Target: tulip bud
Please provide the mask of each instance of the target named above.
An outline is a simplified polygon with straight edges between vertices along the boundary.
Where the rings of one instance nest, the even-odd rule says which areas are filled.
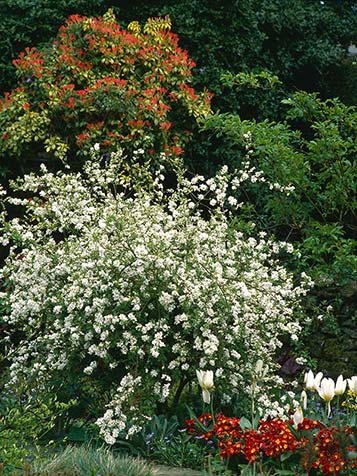
[[[303,409],[306,410],[307,408],[307,394],[305,390],[304,389],[301,393],[301,401],[303,405]]]
[[[349,388],[355,398],[357,395],[357,376],[353,376],[349,379],[347,379]]]
[[[201,386],[202,390],[202,396],[205,403],[209,404],[210,402],[210,393],[214,388],[213,375],[213,371],[208,371],[196,370],[196,374],[198,379],[199,385]]]
[[[293,416],[293,419],[295,428],[297,428],[298,425],[303,422],[304,416],[303,417],[303,412],[301,407],[298,407]]]
[[[320,385],[321,381],[323,377],[323,373],[322,372],[318,372],[316,375],[314,381],[315,379],[315,388],[316,392],[317,390]]]
[[[313,391],[317,391],[318,388],[320,384],[321,380],[323,376],[322,372],[317,373],[315,377],[313,373],[310,369],[309,372],[305,373],[304,380],[305,386],[308,390]]]
[[[304,380],[305,387],[309,390],[314,390],[314,375],[312,371],[310,369],[308,373],[305,373]]]
[[[323,378],[321,382],[320,388],[318,388],[318,392],[321,398],[328,403],[328,417],[330,416],[331,412],[331,408],[330,403],[333,398],[335,395],[335,385],[334,381],[330,378]]]
[[[341,395],[345,392],[346,388],[347,382],[348,381],[344,380],[342,375],[340,375],[337,379],[335,389],[335,395]]]

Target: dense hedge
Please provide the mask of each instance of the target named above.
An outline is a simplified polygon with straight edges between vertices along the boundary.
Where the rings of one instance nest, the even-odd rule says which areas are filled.
[[[217,103],[221,106],[225,104],[232,106],[232,99],[225,94],[221,98],[220,74],[228,70],[234,73],[242,70],[267,69],[278,75],[288,87],[297,87],[308,91],[318,90],[327,95],[336,93],[336,89],[344,90],[335,79],[347,54],[347,46],[357,38],[357,14],[352,2],[329,0],[322,2],[314,0],[242,0],[238,2],[222,1],[185,0],[178,2],[171,0],[155,0],[149,3],[141,0],[133,0],[128,8],[127,1],[119,0],[112,2],[101,0],[95,2],[51,0],[36,2],[29,0],[4,0],[0,6],[0,36],[1,52],[0,74],[2,91],[13,85],[13,70],[10,63],[25,47],[44,42],[54,36],[66,17],[71,14],[102,15],[108,7],[113,7],[122,26],[126,26],[132,20],[146,20],[149,16],[170,14],[173,22],[173,30],[180,35],[182,48],[186,48],[197,63],[197,83],[206,86],[218,95]]]
[[[0,5],[0,91],[4,92],[10,90],[14,85],[14,76],[15,70],[11,62],[17,57],[19,53],[27,47],[36,46],[46,42],[55,35],[59,27],[69,15],[78,13],[90,15],[99,12],[103,13],[105,10],[105,0],[46,0],[37,1],[31,0],[3,0]]]
[[[347,53],[347,48],[351,42],[356,41],[357,31],[357,14],[350,1],[330,1],[322,2],[315,0],[245,0],[237,2],[219,1],[185,0],[181,2],[166,1],[150,2],[150,7],[139,1],[133,3],[132,9],[125,9],[122,1],[116,2],[121,8],[120,17],[129,20],[133,11],[135,17],[148,16],[155,14],[170,14],[175,29],[179,34],[183,46],[189,50],[197,64],[198,72],[197,79],[219,95],[218,106],[228,104],[232,108],[232,99],[225,94],[221,99],[219,80],[221,73],[228,70],[234,73],[241,71],[267,69],[279,76],[288,88],[298,88],[310,91],[318,90],[326,95],[335,94],[338,87],[335,78]],[[235,99],[240,104],[239,96]]]

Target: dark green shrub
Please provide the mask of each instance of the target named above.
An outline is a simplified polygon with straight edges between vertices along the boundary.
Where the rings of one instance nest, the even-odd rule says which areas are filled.
[[[46,42],[55,35],[59,27],[68,16],[76,13],[90,15],[105,11],[105,0],[2,0],[0,5],[0,92],[9,91],[13,86],[15,71],[12,62],[25,47],[32,46],[37,46]]]
[[[180,44],[189,51],[196,64],[193,84],[198,87],[205,86],[215,94],[212,103],[214,109],[239,114],[242,118],[262,120],[266,119],[277,120],[285,116],[280,102],[286,95],[297,88],[311,92],[319,91],[323,98],[343,95],[348,104],[356,104],[353,90],[346,86],[353,83],[353,78],[357,77],[355,69],[350,70],[347,84],[345,65],[348,45],[357,41],[357,13],[350,1],[326,1],[322,4],[319,0],[241,0],[237,2],[220,1],[186,0],[179,2],[172,0],[156,0],[150,3],[137,0],[128,8],[123,0],[115,2],[118,8],[120,21],[125,24],[133,18],[145,18],[151,15],[170,15],[175,29],[180,35]],[[218,165],[230,160],[231,148],[217,138],[213,139],[203,133],[185,149],[188,168],[212,173]],[[227,73],[261,73],[266,71],[278,76],[282,84],[274,89],[263,87],[254,87],[246,82],[239,87],[231,88],[226,81],[221,83],[220,77]]]
[[[232,149],[231,166],[241,167],[248,153],[249,165],[263,171],[269,183],[278,183],[292,190],[288,194],[260,183],[247,183],[239,197],[243,204],[239,218],[241,226],[247,226],[247,221],[254,221],[258,228],[290,242],[300,251],[301,257],[298,261],[289,263],[293,268],[311,275],[315,283],[314,293],[305,304],[307,311],[317,319],[311,322],[315,333],[311,353],[322,362],[322,366],[331,366],[330,372],[345,371],[348,367],[353,371],[357,356],[354,331],[356,284],[356,244],[357,182],[357,109],[342,104],[338,99],[323,101],[315,94],[297,92],[284,102],[288,107],[284,122],[260,122],[244,120],[232,114],[216,114],[207,120],[205,130],[210,129],[225,139]],[[337,346],[339,359],[333,358],[331,345],[337,334],[340,338]],[[336,345],[333,352],[336,356]]]
[[[239,114],[242,118],[271,119],[276,120],[284,116],[280,104],[283,95],[296,88],[320,92],[323,98],[341,96],[349,104],[356,104],[352,85],[356,80],[356,68],[346,69],[347,48],[349,44],[357,41],[357,13],[350,1],[339,1],[327,0],[323,3],[317,0],[241,0],[237,2],[220,1],[186,0],[179,2],[173,0],[133,1],[129,5],[125,0],[92,2],[55,2],[51,0],[33,3],[29,0],[5,1],[0,8],[0,41],[2,56],[0,68],[2,90],[10,90],[14,85],[14,69],[10,62],[25,48],[50,42],[66,16],[72,13],[100,15],[109,7],[114,7],[120,25],[124,27],[134,19],[143,21],[152,16],[170,14],[175,30],[180,35],[180,46],[187,50],[196,63],[192,86],[200,88],[205,86],[214,93],[213,107]],[[213,171],[215,163],[229,160],[230,151],[223,148],[220,140],[210,141],[207,135],[202,133],[198,140],[194,140],[186,150],[187,165],[191,168]],[[269,71],[281,78],[282,86],[274,91],[251,87],[231,88],[220,82],[220,77],[228,71],[232,74]]]
[[[216,104],[221,108],[229,105],[230,110],[242,105],[242,94],[236,96],[232,104],[233,92],[227,96],[227,91],[222,92],[219,78],[223,72],[257,71],[268,70],[277,75],[288,89],[296,87],[310,91],[320,90],[324,95],[336,94],[333,77],[338,74],[343,61],[347,56],[347,47],[357,39],[357,13],[350,1],[339,1],[298,0],[293,2],[289,0],[241,0],[237,2],[221,1],[185,0],[178,2],[171,0],[158,0],[151,2],[135,1],[128,10],[125,2],[120,0],[115,3],[120,12],[119,17],[128,21],[132,18],[145,18],[152,15],[163,15],[170,14],[176,31],[179,33],[182,45],[188,50],[197,64],[197,73],[195,79],[200,85],[204,84],[217,95]]]
[[[200,446],[194,436],[186,433],[185,429],[179,429],[179,422],[176,415],[168,419],[163,415],[155,415],[141,430],[140,432],[133,435],[128,439],[125,432],[120,436],[114,448],[125,451],[129,451],[131,455],[153,460],[162,465],[184,467],[200,470],[204,465],[207,449],[204,444]]]

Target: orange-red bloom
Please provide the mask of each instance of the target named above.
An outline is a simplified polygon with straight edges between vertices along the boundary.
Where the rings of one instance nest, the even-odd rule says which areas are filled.
[[[278,460],[285,453],[297,453],[300,458],[300,464],[307,471],[316,471],[323,476],[348,474],[348,468],[357,467],[357,459],[346,459],[346,453],[353,454],[356,450],[349,439],[351,428],[347,427],[341,430],[334,427],[328,428],[318,421],[305,418],[298,426],[296,431],[293,431],[293,421],[286,422],[281,419],[261,420],[257,429],[242,429],[240,425],[240,419],[227,417],[223,415],[216,416],[216,424],[212,427],[212,416],[205,414],[198,418],[206,430],[201,428],[194,419],[187,420],[186,424],[188,433],[200,436],[206,441],[210,439],[216,440],[219,451],[222,458],[228,459],[236,455],[244,458],[249,462],[254,462],[260,459],[271,458]]]

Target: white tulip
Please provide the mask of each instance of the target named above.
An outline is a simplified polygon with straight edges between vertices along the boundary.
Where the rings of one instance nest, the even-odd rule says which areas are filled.
[[[349,388],[353,395],[354,396],[356,397],[357,395],[357,376],[353,376],[349,379],[347,379]]]
[[[318,387],[319,388],[321,381],[323,377],[323,373],[322,372],[318,372],[315,377],[315,390],[317,391]]]
[[[304,374],[304,381],[305,387],[309,390],[314,390],[314,375],[312,371],[310,369],[309,372]]]
[[[330,378],[323,378],[321,382],[319,389],[318,387],[318,392],[321,398],[328,403],[328,417],[330,416],[331,412],[331,408],[330,403],[333,398],[334,398],[335,394],[335,385],[334,381]]]
[[[268,367],[264,366],[264,364],[263,360],[259,359],[258,360],[256,363],[255,370],[255,374],[259,377],[264,377],[266,374],[268,370]]]
[[[348,381],[344,380],[342,375],[340,375],[337,379],[335,387],[335,395],[341,395],[345,392],[346,388],[347,382]]]
[[[307,408],[307,394],[305,390],[304,389],[301,393],[301,401],[303,405],[303,409],[306,410]]]
[[[302,423],[304,418],[302,408],[300,407],[298,407],[293,416],[294,426],[296,427],[301,423]]]
[[[214,388],[213,373],[214,372],[209,370],[207,371],[200,370],[196,370],[196,374],[198,379],[199,384],[202,389],[202,396],[205,403],[209,404],[210,402],[210,393]]]
[[[331,401],[335,395],[335,384],[332,378],[323,378],[321,382],[319,389],[318,387],[318,392],[321,398],[326,401]]]
[[[317,373],[315,377],[313,373],[310,369],[309,372],[305,373],[304,380],[305,386],[308,390],[313,391],[317,391],[318,388],[323,377],[323,373],[321,372]]]

